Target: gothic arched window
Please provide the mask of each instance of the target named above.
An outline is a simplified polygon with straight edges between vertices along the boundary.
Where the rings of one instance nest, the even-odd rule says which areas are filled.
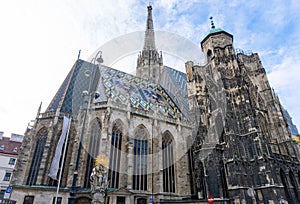
[[[209,49],[207,52],[207,62],[209,63],[211,61],[212,57],[212,51]]]
[[[292,171],[290,169],[289,174],[290,180],[292,185],[291,186],[293,190],[295,197],[296,195],[297,201],[299,198],[298,191],[298,187],[296,182],[295,177]]]
[[[133,184],[133,189],[136,190],[147,190],[147,177],[148,149],[148,136],[146,128],[143,126],[139,126],[136,130],[134,136],[134,155]]]
[[[27,179],[27,185],[35,185],[36,183],[40,167],[41,162],[43,155],[44,150],[47,138],[47,136],[48,132],[46,128],[43,128],[39,130],[37,134],[37,139],[34,153],[32,158],[32,162],[30,168],[29,175]]]
[[[162,139],[162,152],[163,172],[163,191],[166,192],[171,192],[175,193],[175,183],[174,168],[174,164],[173,145],[173,140],[170,134],[169,133],[165,133]]]
[[[282,185],[283,185],[285,194],[288,201],[292,200],[291,199],[291,196],[289,191],[287,178],[285,173],[282,168],[281,170],[280,168],[280,174]]]
[[[89,180],[94,164],[96,157],[98,156],[100,144],[101,134],[101,128],[100,121],[96,120],[94,120],[92,124],[89,138],[88,149],[86,161],[86,170],[85,175],[84,186],[85,188],[89,188],[90,186],[90,180]]]
[[[114,124],[112,129],[111,144],[110,152],[109,171],[109,180],[110,188],[118,188],[119,186],[119,182],[120,162],[121,155],[122,135],[122,125],[120,121],[119,121]]]

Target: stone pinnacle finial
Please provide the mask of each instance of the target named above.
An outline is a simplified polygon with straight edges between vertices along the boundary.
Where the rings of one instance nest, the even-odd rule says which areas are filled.
[[[212,16],[209,18],[211,21],[211,28],[214,29],[215,29],[215,26],[213,21],[213,17]]]
[[[152,7],[149,3],[149,6],[147,6],[148,10],[147,22],[146,27],[144,43],[144,50],[155,50],[155,44],[154,33],[154,29],[152,15]]]
[[[146,30],[147,29],[153,29],[153,25],[152,14],[152,5],[151,7],[150,2],[148,6],[147,5],[148,11],[147,26]]]

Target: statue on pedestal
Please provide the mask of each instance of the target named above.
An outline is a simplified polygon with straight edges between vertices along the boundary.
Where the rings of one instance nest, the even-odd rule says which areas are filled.
[[[96,158],[95,167],[94,167],[90,176],[91,187],[92,191],[92,203],[95,204],[104,204],[105,200],[105,195],[107,187],[108,187],[107,172],[108,161],[106,157],[102,155],[101,155]]]

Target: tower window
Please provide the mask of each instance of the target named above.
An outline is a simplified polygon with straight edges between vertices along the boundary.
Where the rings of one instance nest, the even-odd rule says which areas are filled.
[[[207,52],[207,62],[210,62],[212,57],[212,51],[209,49]]]

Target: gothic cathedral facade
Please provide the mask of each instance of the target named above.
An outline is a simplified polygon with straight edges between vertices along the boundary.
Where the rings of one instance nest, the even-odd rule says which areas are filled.
[[[53,203],[56,191],[56,186],[60,183],[58,203],[68,203],[71,198],[77,203],[92,203],[90,177],[97,155],[105,155],[108,159],[108,185],[106,191],[106,202],[110,204],[179,203],[205,203],[210,194],[218,203],[277,203],[281,202],[300,203],[300,181],[299,148],[297,144],[292,138],[278,98],[268,83],[266,73],[257,54],[247,54],[235,51],[233,47],[233,36],[226,31],[213,27],[200,44],[206,59],[206,64],[202,66],[196,65],[190,61],[185,64],[186,74],[163,65],[163,55],[156,50],[152,14],[152,7],[148,5],[148,15],[143,49],[137,59],[136,76],[102,65],[92,63],[78,59],[74,65],[44,113],[39,111],[32,128],[27,129],[11,183],[13,187],[11,198],[19,203]],[[60,182],[48,176],[52,162],[56,154],[56,148],[63,130],[63,116],[72,118],[65,148],[65,157],[60,157],[58,164],[62,164],[57,173],[61,178]]]

